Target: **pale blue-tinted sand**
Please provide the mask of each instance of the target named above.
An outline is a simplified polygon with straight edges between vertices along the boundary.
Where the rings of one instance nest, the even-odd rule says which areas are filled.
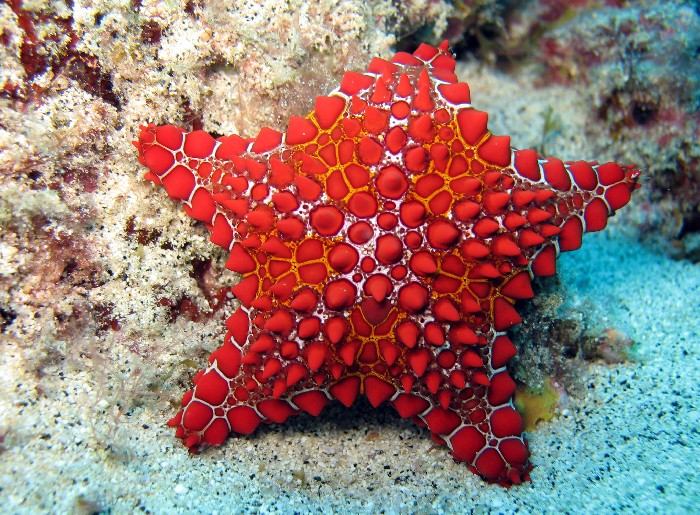
[[[696,459],[700,446],[698,397],[700,380],[698,357],[700,334],[700,267],[687,262],[672,261],[631,239],[615,227],[586,237],[582,250],[559,258],[560,276],[568,295],[567,305],[594,311],[601,324],[626,332],[636,343],[636,361],[620,365],[592,364],[584,371],[585,394],[571,400],[563,415],[529,434],[533,465],[532,482],[507,489],[485,483],[450,458],[446,449],[432,445],[426,431],[398,418],[389,406],[374,410],[365,401],[349,410],[334,405],[319,417],[299,416],[282,426],[265,427],[248,438],[233,438],[222,447],[191,457],[153,412],[156,406],[147,401],[124,420],[116,447],[105,450],[93,443],[85,428],[53,423],[50,439],[32,438],[22,446],[6,448],[0,459],[0,499],[4,512],[79,511],[178,513],[276,513],[421,512],[428,513],[603,512],[680,513],[696,511],[700,505]],[[72,410],[69,399],[35,405],[28,417],[59,418]],[[86,438],[77,440],[71,430],[80,431]]]

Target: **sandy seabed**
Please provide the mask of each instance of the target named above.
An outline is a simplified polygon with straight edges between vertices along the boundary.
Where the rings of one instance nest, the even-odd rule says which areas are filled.
[[[298,416],[284,426],[268,426],[245,438],[233,438],[223,446],[191,457],[161,422],[148,402],[132,412],[123,428],[123,448],[98,448],[85,433],[85,440],[78,442],[69,425],[56,424],[49,439],[32,439],[24,446],[5,449],[0,462],[0,484],[4,512],[83,511],[175,513],[179,512],[346,513],[466,512],[475,513],[555,512],[560,513],[687,513],[697,510],[700,502],[695,461],[699,446],[697,401],[700,383],[698,345],[700,338],[700,269],[691,263],[671,261],[625,236],[624,232],[613,227],[604,233],[588,235],[580,252],[560,257],[560,278],[571,295],[567,303],[599,313],[605,323],[625,331],[636,343],[636,361],[620,365],[591,364],[584,377],[585,397],[573,400],[561,417],[529,434],[533,465],[532,482],[508,489],[486,484],[430,441],[426,431],[398,418],[389,406],[374,410],[364,401],[348,410],[334,404],[319,417]],[[48,402],[34,408],[26,420],[69,417],[72,407]]]

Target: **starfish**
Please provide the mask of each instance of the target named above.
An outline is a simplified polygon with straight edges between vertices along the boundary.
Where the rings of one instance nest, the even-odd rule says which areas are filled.
[[[181,201],[187,214],[207,225],[213,242],[231,252],[225,267],[243,276],[231,291],[241,304],[226,321],[225,342],[210,355],[208,367],[194,375],[194,388],[182,397],[182,408],[168,423],[190,451],[221,444],[231,433],[250,434],[262,423],[281,423],[301,411],[317,416],[332,399],[350,407],[361,393],[375,408],[387,400],[401,416],[428,428],[434,440],[449,447],[454,458],[488,481],[510,486],[529,479],[529,452],[522,431],[522,420],[512,403],[516,386],[506,367],[517,351],[506,331],[521,320],[514,303],[533,297],[532,278],[554,274],[557,253],[580,248],[583,233],[604,229],[608,217],[629,202],[640,172],[632,165],[561,160],[511,148],[509,136],[493,135],[487,128],[488,114],[472,108],[468,84],[456,80],[454,59],[445,41],[438,48],[423,44],[412,54],[398,52],[390,61],[374,58],[365,72],[348,71],[335,91],[316,98],[315,108],[307,117],[291,117],[285,134],[265,127],[252,139],[234,135],[216,138],[201,130],[190,132],[170,125],[142,127],[136,146],[148,180],[163,186],[171,198]]]

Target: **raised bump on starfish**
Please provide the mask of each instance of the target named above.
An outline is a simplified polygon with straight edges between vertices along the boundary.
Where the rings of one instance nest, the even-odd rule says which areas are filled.
[[[316,100],[315,110],[306,117],[292,117],[285,135],[266,127],[252,140],[235,135],[215,139],[204,131],[187,132],[171,125],[143,127],[136,145],[141,163],[149,168],[146,178],[163,186],[172,198],[181,200],[188,215],[207,224],[213,242],[231,251],[226,266],[243,277],[232,290],[241,305],[228,319],[224,344],[211,354],[208,368],[194,376],[195,388],[184,395],[180,412],[168,422],[191,451],[223,442],[230,433],[251,434],[260,423],[281,423],[301,410],[317,416],[332,398],[349,407],[363,393],[374,407],[388,400],[402,417],[412,417],[473,471],[490,481],[508,485],[527,479],[530,467],[520,416],[511,404],[515,388],[506,366],[517,351],[505,332],[521,320],[513,303],[532,297],[531,277],[553,275],[558,252],[578,249],[583,233],[604,229],[607,218],[629,201],[640,173],[632,166],[543,158],[531,150],[512,150],[508,136],[493,136],[487,129],[487,114],[471,107],[468,85],[456,81],[454,60],[445,43],[436,48],[422,44],[414,54],[398,53],[389,61],[374,58],[365,73],[346,72],[338,89]]]

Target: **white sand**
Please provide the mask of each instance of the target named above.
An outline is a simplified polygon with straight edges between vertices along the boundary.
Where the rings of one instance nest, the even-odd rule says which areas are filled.
[[[571,398],[569,414],[529,434],[533,462],[532,483],[508,489],[486,484],[450,458],[446,450],[432,445],[426,432],[397,417],[390,407],[372,411],[366,401],[349,410],[334,405],[318,418],[300,416],[286,425],[264,428],[248,438],[233,438],[224,446],[191,458],[163,425],[159,407],[147,402],[128,416],[120,429],[123,449],[100,449],[90,438],[87,429],[71,426],[65,416],[73,411],[70,396],[73,378],[66,378],[66,397],[24,407],[28,423],[44,423],[51,438],[27,440],[24,446],[7,448],[0,461],[1,502],[7,512],[74,511],[81,507],[122,513],[144,509],[156,513],[191,512],[403,512],[436,512],[513,513],[523,509],[529,512],[648,512],[681,513],[699,509],[697,462],[698,437],[698,342],[700,338],[700,268],[686,262],[673,262],[614,230],[587,236],[582,250],[560,258],[561,280],[572,295],[571,304],[592,305],[606,318],[605,323],[626,332],[637,344],[638,361],[622,365],[591,365],[587,370],[585,398]]]

